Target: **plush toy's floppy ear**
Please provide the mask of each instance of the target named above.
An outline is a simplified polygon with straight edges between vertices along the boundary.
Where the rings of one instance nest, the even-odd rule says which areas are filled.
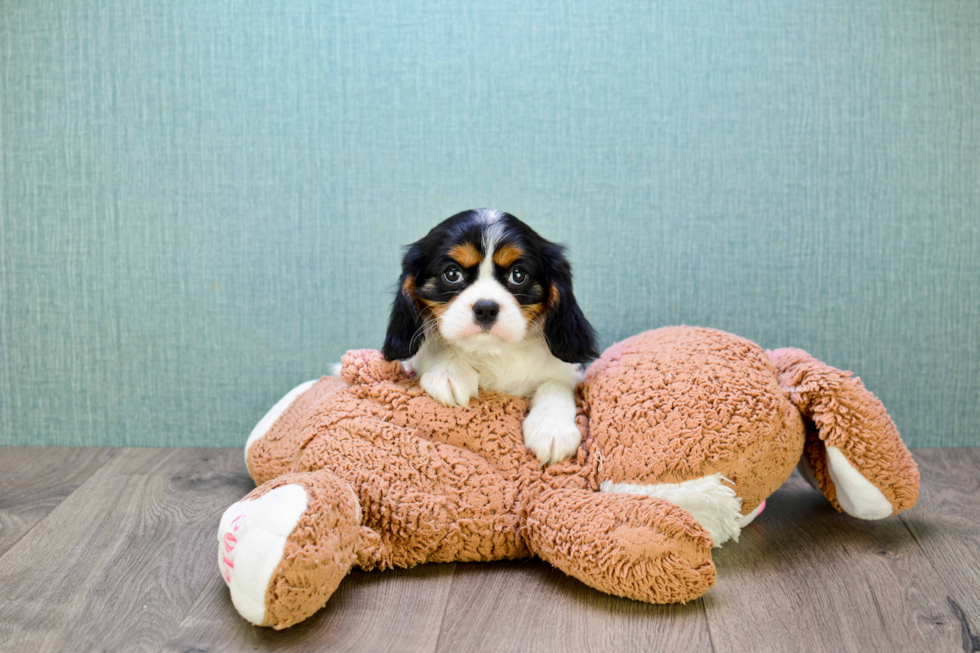
[[[807,426],[807,437],[802,459],[804,475],[824,493],[837,509],[862,519],[880,519],[912,507],[918,498],[919,476],[916,464],[881,402],[853,375],[820,362],[802,350],[787,348],[767,352],[776,369],[780,385],[805,418]]]
[[[386,336],[382,350],[385,359],[390,361],[405,360],[415,355],[425,337],[422,318],[415,300],[411,293],[413,278],[409,272],[404,272],[393,303]]]
[[[563,361],[571,363],[584,363],[598,357],[595,332],[577,304],[572,288],[571,267],[564,255],[562,246],[551,244],[543,253],[550,280],[549,309],[545,320],[544,331],[547,343],[553,355]]]

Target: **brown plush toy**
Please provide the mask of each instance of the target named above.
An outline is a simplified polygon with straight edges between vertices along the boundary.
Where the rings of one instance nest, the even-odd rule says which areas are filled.
[[[351,568],[384,569],[434,562],[510,559],[536,555],[599,591],[652,603],[685,602],[705,594],[717,577],[709,549],[737,536],[797,465],[838,509],[864,519],[879,519],[912,507],[917,499],[919,472],[882,405],[855,377],[818,362],[799,349],[767,351],[744,339],[715,330],[675,327],[646,332],[612,346],[590,366],[577,394],[583,442],[574,458],[543,469],[523,444],[521,423],[529,407],[525,399],[484,391],[470,407],[445,407],[428,397],[398,363],[388,363],[374,350],[351,351],[343,357],[341,376],[306,383],[284,397],[256,427],[246,446],[247,467],[259,487],[225,512],[219,530],[219,565],[239,613],[252,623],[281,629],[302,621],[322,607]]]

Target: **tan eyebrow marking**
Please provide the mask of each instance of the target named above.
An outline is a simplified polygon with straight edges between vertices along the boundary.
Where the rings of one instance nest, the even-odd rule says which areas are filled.
[[[467,268],[478,265],[483,259],[483,257],[472,243],[456,244],[449,252],[450,257],[452,258],[463,267]]]
[[[502,246],[494,252],[493,261],[500,266],[506,268],[513,264],[517,260],[524,255],[524,251],[515,245],[509,243]]]

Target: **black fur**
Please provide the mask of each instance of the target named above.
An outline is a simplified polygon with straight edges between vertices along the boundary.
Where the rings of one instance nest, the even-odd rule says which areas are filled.
[[[393,302],[386,336],[382,349],[382,353],[385,359],[391,361],[408,359],[415,355],[424,339],[423,321],[418,307],[414,299],[402,290],[405,285],[400,285]],[[404,272],[400,280],[403,284],[410,275]]]
[[[571,267],[563,253],[564,247],[543,240],[542,255],[544,266],[549,272],[551,286],[557,290],[558,302],[550,304],[544,327],[545,338],[553,355],[563,361],[571,363],[587,363],[599,356],[595,332],[581,310],[573,293]]]

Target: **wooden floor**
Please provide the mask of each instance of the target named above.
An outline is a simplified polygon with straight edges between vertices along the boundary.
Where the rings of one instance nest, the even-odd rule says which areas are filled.
[[[916,450],[923,478],[920,502],[911,512],[878,522],[862,522],[837,513],[796,475],[770,499],[766,511],[734,542],[714,553],[720,580],[704,598],[684,606],[653,606],[600,594],[539,561],[429,565],[397,572],[352,573],[323,610],[303,624],[281,632],[251,627],[235,613],[216,567],[216,527],[222,510],[254,487],[244,469],[241,450],[190,449],[0,448],[0,651],[506,651],[686,651],[888,651],[980,651],[980,450]]]

